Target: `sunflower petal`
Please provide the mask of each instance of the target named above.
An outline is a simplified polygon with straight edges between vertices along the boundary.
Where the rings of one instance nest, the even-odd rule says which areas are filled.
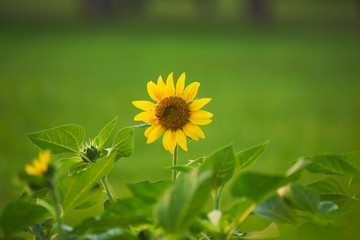
[[[201,84],[197,82],[193,82],[185,88],[183,95],[183,97],[182,97],[186,103],[188,103],[192,101],[195,97],[197,93],[198,89],[200,85]]]
[[[153,129],[154,129],[155,125],[153,125],[149,127],[145,130],[144,134],[147,139],[149,136],[149,135]]]
[[[189,106],[190,110],[198,110],[200,109],[212,100],[211,98],[202,98],[197,100],[196,100],[192,102]]]
[[[169,148],[168,149],[171,154],[173,154],[176,146],[176,141],[177,143],[176,138],[176,132],[170,131],[171,133],[171,139],[169,145],[168,144]]]
[[[179,129],[179,130],[176,131],[176,140],[177,142],[183,150],[188,151],[186,139],[185,135],[183,131]]]
[[[195,140],[198,140],[200,138],[204,139],[205,137],[205,136],[201,129],[196,125],[190,122],[183,127],[183,129],[184,133],[191,138]]]
[[[166,86],[168,90],[168,96],[174,96],[175,90],[173,78],[173,73],[170,73],[168,77],[166,82]]]
[[[163,80],[161,75],[160,75],[157,82],[158,89],[159,89],[162,95],[162,97],[166,97],[168,95],[168,91],[166,86]]]
[[[198,125],[206,125],[212,122],[212,119],[197,119],[193,120],[195,119],[190,119],[191,122]]]
[[[162,97],[161,91],[160,90],[156,84],[153,82],[151,81],[147,83],[147,90],[149,95],[153,100],[158,102],[161,101]]]
[[[171,130],[167,130],[167,132],[166,130],[163,138],[163,145],[165,149],[166,150],[168,151],[169,150],[169,146],[171,142],[172,135]]]
[[[184,90],[185,82],[185,73],[182,73],[177,82],[176,87],[176,96],[180,97],[182,94]]]
[[[155,110],[156,108],[156,104],[153,103],[148,101],[132,101],[132,104],[136,107],[142,110]]]
[[[142,112],[136,115],[134,118],[135,121],[152,122],[156,120],[155,112],[153,111],[145,111],[143,112]]]
[[[164,130],[164,126],[163,128],[160,124],[158,126],[157,124],[154,128],[150,133],[148,137],[147,144],[149,144],[153,142],[159,138],[162,134]]]
[[[213,114],[207,111],[201,110],[197,110],[195,111],[191,111],[190,114],[190,120],[191,118],[196,119],[205,119],[210,118],[214,115]]]

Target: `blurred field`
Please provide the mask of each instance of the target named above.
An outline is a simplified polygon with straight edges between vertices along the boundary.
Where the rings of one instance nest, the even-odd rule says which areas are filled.
[[[213,124],[203,127],[206,137],[205,141],[191,142],[188,152],[180,152],[181,163],[211,152],[233,141],[237,151],[270,139],[269,149],[252,169],[277,173],[283,173],[298,156],[322,153],[340,153],[360,149],[360,33],[356,24],[325,24],[313,21],[317,24],[283,22],[259,27],[226,21],[211,24],[198,22],[135,21],[105,24],[68,24],[48,25],[2,24],[0,32],[0,186],[1,190],[0,209],[22,191],[20,186],[14,189],[16,173],[37,156],[38,150],[24,134],[68,123],[76,123],[84,126],[87,132],[86,139],[94,137],[101,128],[115,116],[120,116],[117,129],[134,124],[133,117],[140,111],[131,105],[131,100],[149,100],[146,90],[146,83],[151,80],[155,81],[160,74],[164,77],[173,71],[176,78],[185,71],[187,84],[194,81],[202,83],[197,97],[210,97],[214,99],[205,109],[215,114]],[[147,145],[143,135],[144,129],[137,129],[135,137],[135,152],[131,158],[119,161],[111,174],[110,179],[118,195],[127,195],[125,183],[149,180],[169,179],[171,174],[165,167],[171,166],[171,155],[164,150],[159,139],[155,144]]]

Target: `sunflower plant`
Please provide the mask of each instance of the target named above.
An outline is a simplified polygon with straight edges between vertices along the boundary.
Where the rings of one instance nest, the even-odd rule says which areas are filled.
[[[19,175],[24,184],[24,191],[17,199],[7,204],[1,215],[0,224],[4,234],[3,239],[34,239],[38,240],[73,239],[138,239],[142,240],[177,239],[214,239],[219,240],[242,239],[319,239],[323,238],[334,239],[350,235],[343,218],[356,216],[356,211],[360,209],[359,181],[360,177],[360,151],[343,154],[306,156],[296,161],[288,171],[278,175],[249,170],[268,147],[268,141],[236,152],[233,145],[227,145],[202,157],[197,156],[178,165],[178,146],[186,151],[190,141],[206,138],[199,125],[210,124],[213,114],[200,109],[212,100],[208,98],[195,99],[200,84],[196,82],[189,84],[185,89],[185,74],[180,75],[175,86],[172,72],[167,78],[166,83],[159,77],[157,83],[149,82],[146,89],[154,102],[146,101],[134,101],[132,104],[144,111],[135,116],[135,120],[145,123],[123,128],[117,131],[109,144],[109,139],[117,124],[117,117],[112,120],[92,139],[85,141],[85,131],[83,127],[75,124],[69,124],[28,134],[29,140],[41,149],[38,158],[26,165]],[[131,196],[126,197],[121,193],[117,195],[107,177],[116,162],[131,156],[134,150],[134,131],[139,131],[139,127],[147,127],[145,134],[148,143],[152,143],[163,134],[163,148],[173,155],[172,178],[150,182],[139,177],[140,182],[126,184]],[[66,217],[81,209],[90,209],[95,206],[101,207],[102,211],[82,219],[79,224],[71,227],[67,222]],[[261,221],[260,225],[253,224]],[[304,173],[307,178],[304,182]]]

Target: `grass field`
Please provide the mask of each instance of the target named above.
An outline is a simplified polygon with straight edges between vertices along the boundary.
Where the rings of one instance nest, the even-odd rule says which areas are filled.
[[[132,119],[139,111],[131,104],[131,100],[149,100],[146,90],[146,83],[173,72],[176,78],[185,71],[187,84],[194,81],[202,83],[197,97],[210,97],[214,99],[205,109],[215,114],[213,123],[203,128],[206,140],[191,143],[188,152],[180,151],[180,163],[210,153],[215,149],[233,142],[237,150],[270,140],[269,148],[253,169],[278,173],[283,173],[295,159],[303,155],[322,153],[340,153],[360,149],[360,33],[352,27],[282,27],[270,26],[259,29],[229,24],[219,24],[215,26],[197,24],[169,25],[131,23],[121,25],[101,26],[60,26],[55,28],[17,27],[3,28],[0,34],[0,106],[1,110],[0,127],[0,186],[1,190],[0,207],[20,193],[21,187],[14,188],[16,173],[37,156],[38,150],[26,137],[26,133],[69,123],[76,123],[84,126],[87,131],[87,139],[95,136],[102,127],[115,116],[119,116],[118,128],[136,124]],[[135,136],[135,151],[131,158],[119,161],[109,177],[119,195],[127,195],[125,183],[146,180],[170,179],[171,173],[166,167],[171,165],[171,155],[162,148],[160,140],[148,146],[142,129],[137,129]]]

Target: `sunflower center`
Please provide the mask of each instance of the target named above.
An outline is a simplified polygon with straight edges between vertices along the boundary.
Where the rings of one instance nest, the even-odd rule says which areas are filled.
[[[183,99],[179,97],[173,96],[169,97],[167,97],[161,100],[158,104],[156,108],[156,115],[158,119],[159,123],[167,129],[175,130],[180,129],[189,121],[190,113],[189,107]]]

